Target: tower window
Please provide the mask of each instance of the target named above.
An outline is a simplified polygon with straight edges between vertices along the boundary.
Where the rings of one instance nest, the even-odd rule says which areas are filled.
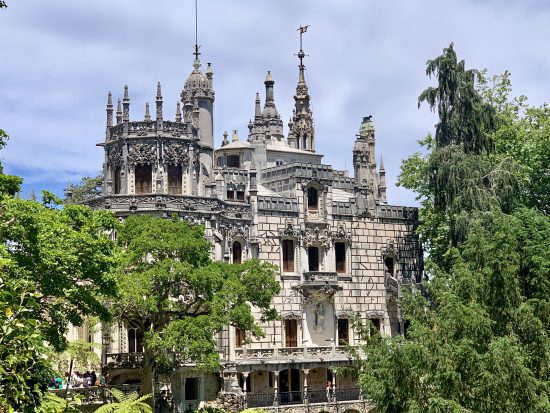
[[[346,246],[344,242],[336,242],[335,245],[336,273],[345,273],[346,271]]]
[[[120,167],[116,167],[114,170],[114,193],[116,194],[120,194],[121,192],[121,171]]]
[[[236,199],[242,201],[244,201],[245,195],[244,191],[236,191]]]
[[[242,260],[242,250],[241,243],[237,241],[236,240],[233,244],[232,252],[233,254],[233,263],[238,264],[240,264]]]
[[[152,165],[142,165],[140,164],[135,166],[135,194],[147,194],[152,193]]]
[[[295,319],[286,319],[284,323],[285,331],[285,346],[288,347],[297,347],[297,320]]]
[[[238,168],[240,167],[240,159],[239,155],[227,155],[227,159],[226,164],[227,162],[227,167]]]
[[[230,200],[234,200],[235,198],[235,191],[231,190],[227,190],[227,199]]]
[[[168,194],[177,194],[182,195],[182,165],[168,165]]]
[[[308,206],[308,210],[313,211],[317,211],[319,206],[318,205],[318,192],[316,188],[310,187],[309,187],[307,191]]]
[[[319,248],[317,247],[308,247],[308,257],[309,271],[319,271]]]
[[[283,268],[283,272],[295,272],[294,266],[295,268],[294,259],[294,241],[286,239],[282,241]]]

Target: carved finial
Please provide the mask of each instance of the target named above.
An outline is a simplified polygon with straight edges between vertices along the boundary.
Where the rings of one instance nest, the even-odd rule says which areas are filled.
[[[149,108],[149,104],[147,101],[145,108],[145,113],[144,120],[146,121],[150,121],[151,119]]]
[[[233,130],[232,141],[233,142],[235,142],[239,141],[238,133],[237,135],[238,130]]]
[[[213,72],[211,63],[207,63],[206,73],[205,71],[205,73],[207,78],[211,81],[213,76]]]
[[[118,98],[117,105],[117,109],[116,114],[117,124],[120,124],[122,121],[122,116],[123,118],[122,111],[121,100],[122,99]]]
[[[111,127],[113,124],[113,107],[112,98],[112,94],[109,90],[108,94],[107,109],[106,107],[107,115],[107,127]]]
[[[157,100],[162,100],[161,85],[160,80],[157,84],[157,94],[156,96]]]
[[[380,166],[380,170],[379,170],[381,174],[384,173],[385,175],[385,170],[383,161],[383,157],[381,155]]]
[[[160,82],[158,82],[157,85],[156,106],[156,117],[157,121],[161,121],[163,118],[163,101]],[[160,123],[159,126],[160,128]]]
[[[272,76],[271,71],[268,71],[266,77],[265,82],[273,82],[273,80]]]
[[[180,104],[179,100],[177,103],[176,114],[175,119],[177,123],[181,123],[182,117],[180,105]]]
[[[228,132],[226,131],[224,131],[223,136],[222,146],[225,146],[229,144],[228,137]]]
[[[259,93],[256,93],[255,104],[255,118],[258,119],[262,117],[261,108],[260,97]]]
[[[126,84],[124,88],[123,108],[123,121],[127,122],[128,120],[129,122],[129,108],[130,102],[128,90],[128,86]]]

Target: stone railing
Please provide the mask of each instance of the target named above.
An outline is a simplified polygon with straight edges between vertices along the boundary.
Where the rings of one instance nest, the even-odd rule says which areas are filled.
[[[143,362],[144,353],[109,353],[106,355],[107,361],[106,367],[110,369],[119,368],[140,368]]]
[[[330,284],[337,284],[338,280],[338,275],[336,272],[316,271],[310,271],[308,272],[304,272],[304,284],[319,284],[323,285]]]
[[[350,401],[358,401],[362,400],[360,388],[338,388],[333,391],[320,390],[306,391],[279,392],[276,396],[275,393],[246,393],[245,398],[247,407],[263,407],[306,404],[327,403],[334,403]]]
[[[350,347],[346,346],[322,346],[320,347],[288,347],[265,349],[259,349],[239,348],[235,350],[235,357],[236,361],[242,363],[253,362],[284,361],[299,360],[308,361],[314,361],[333,360],[337,359],[342,360],[348,360],[350,357]]]
[[[97,405],[115,402],[116,401],[112,395],[108,390],[111,389],[117,389],[123,392],[123,394],[127,395],[133,392],[140,393],[140,385],[109,385],[100,387],[95,386],[87,387],[78,387],[66,389],[49,389],[48,391],[62,398],[66,398],[72,400],[78,399],[81,405]]]

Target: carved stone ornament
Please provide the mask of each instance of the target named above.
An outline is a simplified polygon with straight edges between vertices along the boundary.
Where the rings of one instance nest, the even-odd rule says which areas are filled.
[[[337,230],[337,231],[332,233],[332,239],[335,241],[344,241],[350,244],[352,240],[352,237],[350,232],[346,231],[346,229],[344,225],[340,225]]]
[[[303,235],[303,241],[306,248],[314,244],[318,244],[322,245],[326,249],[330,249],[332,240],[328,230],[320,227],[316,226],[312,227],[306,229],[305,233]]]
[[[163,150],[164,160],[165,164],[172,165],[181,165],[184,169],[188,164],[189,160],[189,156],[186,148],[179,144],[174,143],[164,144]]]
[[[133,165],[140,164],[154,164],[156,160],[156,149],[154,145],[146,144],[135,144],[129,147],[128,162]]]
[[[382,254],[383,258],[388,257],[392,257],[396,259],[398,259],[399,256],[398,251],[395,245],[395,241],[392,239],[390,239],[382,250]]]
[[[295,238],[297,239],[301,237],[301,232],[299,228],[295,228],[294,224],[293,224],[292,220],[286,220],[284,228],[279,230],[279,237],[282,238]]]
[[[285,312],[281,313],[281,319],[286,320],[290,320],[292,319],[297,320],[301,320],[302,318],[302,314],[294,311],[288,311],[290,312]]]
[[[234,240],[239,238],[242,239],[248,244],[249,239],[250,237],[249,232],[249,228],[246,224],[246,226],[233,226],[229,228],[228,228],[226,232],[228,241],[232,244]]]
[[[123,163],[123,153],[122,146],[121,144],[117,144],[115,145],[111,145],[108,150],[108,163],[113,167],[117,167],[122,165]]]
[[[302,306],[315,310],[318,304],[321,303],[330,304],[334,302],[334,296],[339,289],[343,288],[335,285],[325,285],[318,288],[308,288],[302,285],[299,285],[292,288],[302,297]]]

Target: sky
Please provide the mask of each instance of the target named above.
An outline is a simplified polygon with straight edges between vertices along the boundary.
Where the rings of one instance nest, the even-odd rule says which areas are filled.
[[[426,106],[418,107],[418,94],[434,82],[425,76],[426,61],[439,55],[452,42],[468,68],[487,68],[490,75],[511,71],[514,95],[526,95],[533,106],[550,100],[550,55],[547,42],[550,37],[550,2],[543,0],[277,0],[198,0],[198,29],[202,63],[212,62],[216,96],[214,122],[216,147],[220,145],[224,130],[238,129],[241,139],[246,139],[248,120],[253,117],[255,92],[265,97],[264,78],[270,69],[275,81],[275,103],[286,125],[291,114],[298,73],[298,26],[311,25],[304,37],[305,62],[314,118],[317,151],[324,154],[323,163],[352,170],[352,147],[363,116],[372,115],[376,127],[377,157],[383,156],[388,182],[388,202],[395,205],[416,205],[415,194],[395,185],[402,160],[419,149],[417,141],[433,130],[436,119]],[[165,118],[172,119],[183,84],[192,69],[195,28],[194,0],[77,0],[7,0],[8,8],[0,11],[0,127],[10,135],[9,145],[0,154],[7,172],[24,177],[24,195],[46,189],[61,195],[67,183],[78,183],[83,176],[97,176],[103,161],[103,150],[94,145],[104,140],[107,91],[120,98],[125,84],[129,84],[131,120],[143,120],[145,101],[154,106],[157,80],[162,84]]]

